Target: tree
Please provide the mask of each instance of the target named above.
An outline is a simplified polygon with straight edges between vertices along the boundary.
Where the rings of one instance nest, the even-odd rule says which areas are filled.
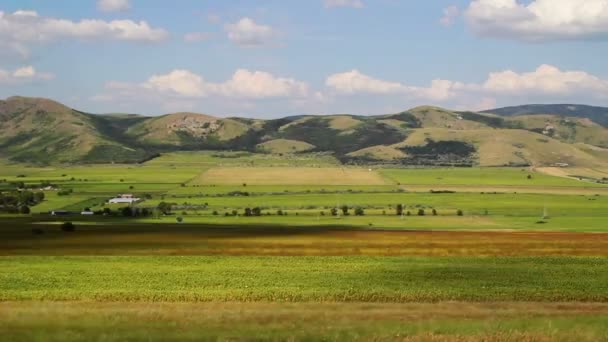
[[[396,215],[399,216],[403,215],[404,206],[402,204],[398,204],[396,207]]]
[[[425,210],[423,209],[419,209],[418,212],[418,216],[425,216]]]
[[[349,214],[349,210],[348,206],[344,205],[341,208],[342,212],[344,216],[348,216]]]
[[[44,192],[36,192],[34,195],[34,199],[36,203],[40,203],[45,200],[45,196]]]
[[[411,216],[411,212],[409,211],[407,211],[406,214],[406,216]]]
[[[252,212],[251,208],[245,208],[244,212],[244,216],[246,217],[250,217],[252,216]]]
[[[75,230],[75,225],[71,222],[64,222],[61,226],[61,230],[65,232],[74,232]]]
[[[219,215],[218,211],[214,210],[212,214],[212,215],[217,216]]]
[[[121,215],[125,217],[132,217],[134,213],[132,208],[130,207],[125,207],[121,208]]]
[[[256,207],[252,209],[252,215],[255,216],[260,216],[262,215],[261,210],[261,208],[260,207]]]
[[[359,207],[358,206],[355,210],[355,215],[358,216],[363,216],[365,215],[364,210],[363,208]]]
[[[277,215],[279,216],[283,216],[283,214],[284,214],[282,210],[278,209],[280,210],[277,210]]]
[[[433,208],[432,210],[432,214],[433,216],[437,216],[438,215],[437,210]]]
[[[463,211],[460,209],[458,209],[457,212],[457,216],[463,216]]]
[[[167,215],[171,214],[172,206],[172,205],[163,201],[158,204],[157,208],[162,214]]]
[[[183,221],[183,217],[179,216],[177,218],[176,216],[176,220],[178,223],[182,223]]]
[[[20,207],[20,213],[25,215],[30,214],[30,208],[28,206],[24,205]]]
[[[335,208],[331,208],[331,210],[330,211],[332,216],[338,216],[338,210]]]
[[[106,207],[106,208],[103,209],[103,215],[104,215],[108,216],[112,214],[112,210],[111,209]]]

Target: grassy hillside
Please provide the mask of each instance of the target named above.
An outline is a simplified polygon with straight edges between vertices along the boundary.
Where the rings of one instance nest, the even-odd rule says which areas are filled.
[[[550,114],[562,116],[572,117],[587,118],[608,128],[608,108],[584,105],[562,104],[530,104],[532,105],[527,105],[507,107],[489,110],[484,112],[506,116],[531,115],[546,114]]]
[[[46,99],[12,97],[4,101],[0,101],[0,155],[16,161],[36,163],[67,162],[132,162],[146,158],[148,153],[140,149],[127,146],[114,136],[103,134],[119,130],[116,125],[120,126],[119,121],[129,124],[138,119],[121,117],[107,118],[87,114],[69,108],[59,103]]]
[[[257,152],[272,154],[296,154],[304,152],[329,152],[345,164],[387,163],[400,165],[517,166],[552,166],[558,163],[581,167],[599,167],[608,164],[608,129],[604,126],[601,108],[581,106],[535,106],[496,110],[496,114],[449,110],[436,107],[424,106],[394,114],[374,116],[359,116],[346,114],[297,116],[268,120],[241,118],[219,118],[203,114],[183,112],[154,117],[148,117],[130,114],[92,115],[71,109],[59,103],[45,99],[14,97],[0,102],[0,156],[14,161],[36,163],[76,163],[138,162],[160,153],[203,150]],[[537,111],[528,115],[518,115],[527,111]]]
[[[537,166],[546,166],[561,163],[572,165],[594,167],[601,167],[606,165],[606,159],[597,157],[581,150],[576,145],[568,144],[540,134],[524,130],[485,129],[475,130],[451,130],[434,128],[417,130],[402,143],[397,146],[402,148],[408,146],[424,146],[429,140],[436,141],[451,141],[466,142],[476,147],[476,158],[479,166],[522,166],[526,165]]]

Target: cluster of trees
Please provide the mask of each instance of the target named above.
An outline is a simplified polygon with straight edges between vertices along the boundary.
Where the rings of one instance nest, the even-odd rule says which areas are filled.
[[[22,191],[0,192],[0,211],[12,213],[30,214],[30,206],[34,206],[44,201],[45,197],[44,192],[37,192],[27,191]]]
[[[153,211],[147,208],[129,207],[124,207],[114,211],[107,207],[100,210],[95,211],[93,215],[113,216],[132,217],[147,217],[152,215]],[[89,208],[84,208],[83,211],[89,212],[92,210]]]
[[[339,208],[334,208],[330,209],[330,212],[332,216],[339,216],[341,211],[341,215],[345,216],[349,216],[350,214],[350,208],[345,205]],[[358,207],[354,209],[354,215],[357,216],[364,216],[365,214],[364,209],[360,207]]]
[[[399,216],[411,216],[413,212],[409,211],[406,211],[406,207],[402,204],[398,204],[395,208],[396,215]],[[417,215],[420,216],[426,216],[426,212],[425,209],[419,208],[417,211]],[[431,211],[432,216],[437,216],[438,214],[437,210],[434,208],[432,208]],[[457,216],[463,216],[464,214],[462,210],[458,209],[457,212]]]

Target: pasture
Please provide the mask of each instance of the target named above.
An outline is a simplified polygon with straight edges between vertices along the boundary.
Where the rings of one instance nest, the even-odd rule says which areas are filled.
[[[31,214],[0,214],[0,334],[10,340],[169,340],[182,339],[231,340],[237,339],[304,340],[564,340],[596,341],[608,338],[608,277],[605,271],[608,267],[608,185],[519,168],[457,168],[414,169],[343,167],[332,156],[320,154],[273,155],[227,152],[170,153],[140,165],[28,166],[4,163],[0,169],[3,190],[22,182],[36,191],[42,182],[50,182],[56,189],[44,192],[45,200],[31,208]],[[143,199],[131,207],[154,215],[133,217],[123,215],[125,205],[108,205],[106,200],[125,192]],[[49,210],[69,210],[76,214],[59,217],[48,215]],[[108,215],[82,216],[78,213],[86,207]],[[66,220],[75,223],[75,232],[61,230]],[[260,216],[247,216],[246,208],[260,208]],[[160,203],[169,203],[170,212],[158,212]]]

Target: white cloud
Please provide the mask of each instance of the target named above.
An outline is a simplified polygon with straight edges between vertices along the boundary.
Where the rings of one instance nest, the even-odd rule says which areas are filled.
[[[470,27],[479,35],[535,42],[543,41],[585,39],[608,39],[608,0],[534,0],[525,2],[516,0],[472,0],[465,12],[465,16]]]
[[[168,33],[164,29],[151,27],[146,21],[135,22],[130,20],[120,20],[106,21],[94,19],[84,19],[77,21],[40,16],[35,11],[17,11],[13,13],[5,13],[0,11],[0,47],[9,48],[25,56],[29,51],[28,46],[34,44],[40,44],[69,39],[92,40],[111,40],[153,42],[162,41],[168,37]]]
[[[273,28],[267,25],[257,24],[253,19],[245,17],[241,19],[237,22],[232,24],[227,24],[225,27],[229,40],[238,45],[244,47],[253,47],[265,45],[271,42],[278,34]]]
[[[0,83],[13,84],[22,82],[26,82],[44,80],[49,80],[54,78],[54,75],[47,73],[42,73],[38,72],[34,67],[30,66],[26,66],[17,69],[11,72],[6,70],[0,69]]]
[[[259,71],[250,71],[243,69],[239,69],[233,75],[231,79],[218,86],[219,92],[225,96],[241,98],[253,98],[258,99],[276,97],[304,97],[308,95],[309,91],[306,83],[289,78],[276,77],[270,73]]]
[[[364,4],[362,0],[324,0],[324,6],[327,8],[344,7],[359,8],[363,8]]]
[[[423,98],[433,100],[444,100],[455,96],[455,91],[461,90],[473,86],[468,86],[462,83],[445,80],[433,80],[430,87],[421,87],[405,85],[399,82],[380,80],[364,74],[357,70],[330,75],[326,81],[326,86],[339,94],[351,95],[362,94],[381,94],[388,95],[392,94],[407,95],[412,97]]]
[[[152,96],[156,95],[183,98],[194,98],[221,97],[239,99],[297,98],[309,97],[309,87],[306,83],[290,78],[277,77],[270,73],[261,71],[251,71],[244,69],[237,70],[230,79],[220,83],[208,82],[201,76],[188,70],[178,69],[165,74],[151,76],[147,81],[137,84],[112,81],[106,84],[106,88],[111,94],[98,94],[95,99],[111,99],[113,95],[132,96],[139,94],[146,96]]]
[[[608,81],[583,71],[563,71],[554,66],[548,65],[542,65],[532,72],[518,73],[510,70],[492,73],[489,76],[487,80],[483,85],[483,89],[490,92],[498,94],[506,94],[519,95],[532,93],[550,95],[562,95],[585,94],[598,97],[608,97]]]
[[[452,5],[445,8],[444,9],[442,18],[439,20],[440,24],[446,27],[453,25],[456,20],[460,15],[461,14],[460,9],[456,6]]]
[[[347,94],[365,93],[378,94],[384,94],[397,93],[407,91],[407,87],[397,82],[393,82],[376,79],[366,75],[357,70],[353,70],[348,72],[334,74],[329,76],[326,81],[326,85],[340,93]]]
[[[130,5],[129,0],[98,0],[97,3],[97,9],[103,12],[116,12],[125,11],[130,9]]]
[[[161,75],[155,75],[149,78],[149,80],[141,85],[147,89],[152,89],[162,93],[168,92],[177,95],[187,97],[205,97],[208,93],[208,87],[202,77],[187,70],[174,70],[167,74]]]
[[[190,43],[195,43],[205,41],[210,39],[213,35],[212,33],[206,32],[189,32],[191,33],[186,33],[184,36],[184,41]]]
[[[490,73],[485,81],[481,83],[467,83],[449,80],[433,80],[430,86],[426,87],[414,86],[399,82],[376,79],[366,75],[356,70],[330,75],[326,81],[326,85],[334,95],[375,95],[396,96],[410,99],[444,103],[450,101],[476,103],[475,107],[481,107],[496,102],[496,97],[524,97],[528,99],[551,99],[558,100],[566,98],[571,99],[581,98],[608,99],[608,81],[583,71],[563,71],[552,65],[542,65],[533,71],[521,73],[509,70]]]

